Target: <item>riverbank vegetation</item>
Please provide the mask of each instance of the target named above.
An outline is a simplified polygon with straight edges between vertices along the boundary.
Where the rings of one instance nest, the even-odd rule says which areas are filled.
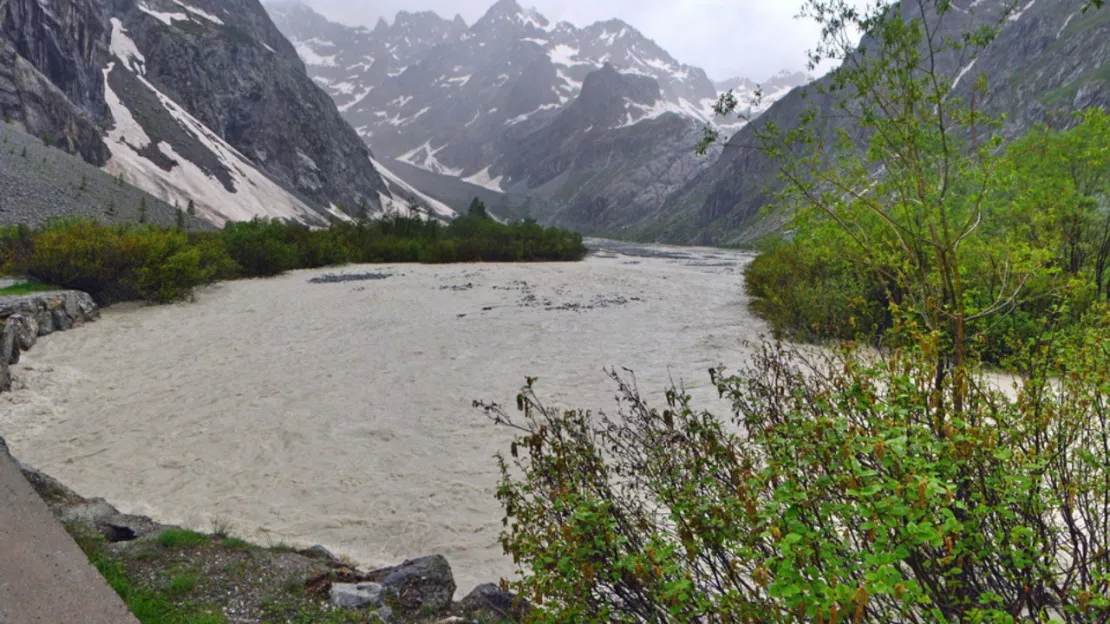
[[[613,372],[620,407],[616,414],[545,407],[531,378],[512,407],[478,403],[492,419],[517,434],[501,459],[502,546],[520,567],[514,590],[534,600],[539,622],[915,623],[919,624],[1090,623],[1110,621],[1110,310],[1106,302],[1104,178],[1108,146],[1105,114],[1091,110],[1057,128],[1040,128],[1007,147],[1001,141],[1003,122],[976,107],[990,95],[987,76],[954,93],[955,76],[941,73],[937,59],[955,52],[971,58],[998,33],[992,26],[956,37],[939,28],[956,4],[940,0],[900,4],[809,0],[805,8],[824,34],[814,59],[843,62],[811,100],[832,105],[805,115],[796,129],[764,124],[755,132],[762,149],[779,163],[786,186],[780,201],[795,211],[794,237],[770,249],[753,268],[749,283],[761,309],[786,336],[826,340],[827,350],[768,343],[739,371],[712,370],[709,380],[733,409],[722,415],[700,410],[683,390],[671,389],[658,407],[649,405],[627,372]],[[983,368],[1005,362],[1014,375],[1003,380]],[[855,126],[833,134],[828,126],[848,118]],[[868,33],[863,52],[854,46],[858,32]],[[738,104],[727,97],[718,106],[724,113]]]
[[[39,282],[85,291],[103,303],[133,300],[168,302],[188,297],[196,286],[219,280],[272,276],[291,270],[355,263],[410,263],[577,261],[587,253],[579,234],[554,228],[546,228],[530,221],[502,224],[489,217],[477,203],[470,213],[447,224],[406,217],[392,217],[380,221],[336,224],[320,231],[271,219],[229,224],[221,231],[195,231],[141,224],[111,226],[80,218],[57,220],[40,229],[17,227],[0,229],[0,273],[26,274]]]
[[[995,312],[976,319],[964,330],[975,337],[968,347],[989,363],[1013,368],[1013,359],[1061,332],[1082,332],[1085,320],[1110,299],[1110,115],[1098,108],[1059,120],[1062,127],[1039,126],[995,155],[985,154],[990,167],[947,183],[981,188],[970,198],[955,189],[941,220],[925,221],[915,206],[893,206],[877,212],[863,200],[838,206],[805,207],[794,221],[790,238],[769,242],[745,276],[755,311],[769,321],[779,337],[810,341],[849,339],[879,345],[896,338],[896,318],[901,311],[921,305],[913,300],[917,293],[900,285],[911,278],[937,282],[937,296],[959,284],[959,303],[951,292],[949,305]],[[946,227],[955,228],[950,243],[932,239]],[[954,263],[944,276],[941,263]],[[953,286],[940,285],[947,278]]]

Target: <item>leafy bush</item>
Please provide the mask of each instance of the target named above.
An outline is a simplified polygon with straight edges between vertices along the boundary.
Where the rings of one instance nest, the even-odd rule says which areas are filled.
[[[222,238],[225,246],[231,258],[240,266],[245,277],[273,276],[298,267],[299,256],[298,250],[295,244],[288,240],[291,228],[279,221],[258,219],[248,222],[230,223],[223,229]]]
[[[31,228],[23,224],[14,226],[0,227],[0,274],[11,274],[25,270],[33,251],[33,242],[34,234]]]
[[[182,230],[144,226],[106,226],[94,221],[82,219],[68,219],[53,222],[33,236],[33,251],[26,267],[28,273],[38,280],[65,288],[86,291],[103,303],[136,299],[144,299],[157,302],[168,302],[187,298],[195,287],[228,274],[230,261],[226,254],[208,245],[198,246]]]
[[[939,382],[929,353],[939,348],[935,335],[885,357],[851,351],[817,356],[781,346],[766,346],[739,375],[712,372],[712,381],[735,410],[725,417],[697,410],[682,392],[670,390],[665,407],[651,408],[637,393],[634,383],[616,374],[622,409],[614,417],[546,408],[528,385],[517,400],[518,416],[493,404],[484,406],[495,420],[518,431],[508,458],[501,458],[502,482],[497,494],[505,509],[504,547],[521,568],[513,589],[538,601],[535,621],[542,622],[975,622],[1097,622],[1109,617],[1110,525],[1104,504],[1110,489],[1105,470],[1110,463],[1110,355],[1106,328],[1036,358],[1042,374],[1019,383],[1014,397],[995,390],[985,375],[947,376]]]
[[[826,247],[797,240],[775,244],[761,254],[745,273],[746,292],[753,298],[752,309],[770,322],[777,337],[806,340],[834,339],[876,341],[891,325],[887,287],[877,278],[862,272],[841,254],[829,257]]]

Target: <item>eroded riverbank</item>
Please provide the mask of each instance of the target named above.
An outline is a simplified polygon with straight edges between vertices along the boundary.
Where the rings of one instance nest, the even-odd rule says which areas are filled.
[[[437,552],[451,560],[462,591],[512,571],[496,542],[501,516],[493,491],[497,476],[492,456],[508,439],[470,406],[474,398],[511,402],[525,375],[539,376],[540,394],[563,406],[607,408],[613,404],[604,366],[635,369],[642,388],[660,392],[671,379],[685,382],[700,397],[712,397],[705,369],[720,364],[736,366],[747,356],[744,341],[756,339],[766,328],[747,311],[740,278],[749,257],[731,252],[612,245],[582,263],[550,265],[396,265],[295,272],[275,279],[225,283],[203,290],[195,303],[161,307],[124,307],[105,311],[100,322],[41,342],[16,369],[16,391],[0,397],[0,430],[19,457],[79,490],[105,497],[123,510],[202,529],[219,519],[247,539],[303,545],[321,543],[370,567]],[[390,274],[373,281],[309,284],[311,278],[334,272]]]

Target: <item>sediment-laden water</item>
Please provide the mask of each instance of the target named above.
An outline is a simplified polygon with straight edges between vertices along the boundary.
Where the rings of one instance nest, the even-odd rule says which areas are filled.
[[[684,383],[704,404],[715,404],[706,369],[721,364],[736,367],[765,328],[747,309],[741,278],[749,256],[720,250],[605,245],[582,263],[531,265],[374,266],[298,272],[272,279],[224,283],[200,291],[197,302],[164,307],[122,307],[106,310],[100,322],[43,340],[16,368],[17,391],[0,397],[0,431],[20,459],[51,474],[85,495],[103,496],[123,510],[206,530],[217,520],[247,539],[305,545],[321,543],[368,566],[392,564],[414,556],[440,552],[451,560],[462,592],[513,571],[497,543],[502,513],[493,495],[498,475],[493,457],[509,438],[470,405],[477,398],[511,404],[526,375],[537,376],[540,395],[563,407],[611,408],[613,389],[602,369],[612,366],[634,369],[641,388],[658,395],[672,381]],[[328,274],[379,274],[373,280],[308,282]]]

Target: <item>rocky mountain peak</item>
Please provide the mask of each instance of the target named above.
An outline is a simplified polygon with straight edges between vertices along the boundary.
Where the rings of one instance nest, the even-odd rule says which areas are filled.
[[[533,8],[526,9],[514,0],[499,0],[476,22],[472,30],[481,34],[504,33],[506,28],[523,29],[534,31],[543,31],[549,29],[550,23],[546,18]]]
[[[571,107],[585,112],[589,124],[593,126],[614,127],[630,125],[646,115],[646,111],[656,105],[662,99],[659,84],[651,77],[621,73],[612,63],[605,63],[602,67],[586,76],[581,92]]]
[[[512,17],[522,13],[524,10],[520,4],[515,0],[498,0],[487,10],[482,19],[492,18],[493,19],[508,17]]]

